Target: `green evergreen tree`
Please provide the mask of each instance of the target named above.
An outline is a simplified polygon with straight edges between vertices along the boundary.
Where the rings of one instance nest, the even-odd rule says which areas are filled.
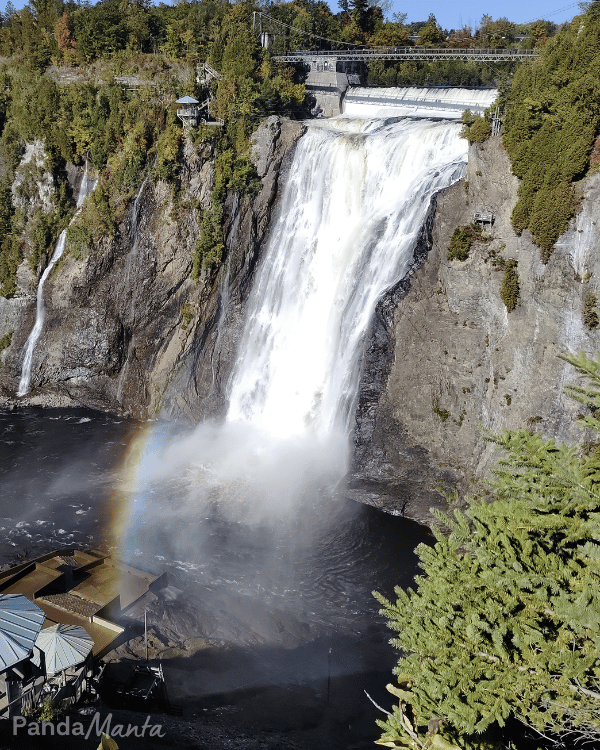
[[[525,429],[488,438],[506,451],[492,486],[495,500],[468,499],[465,513],[454,509],[453,517],[438,514],[448,533],[434,528],[436,544],[417,548],[424,575],[416,579],[416,590],[396,590],[396,602],[375,593],[396,636],[393,642],[402,654],[395,671],[399,687],[387,686],[400,700],[386,720],[378,722],[383,731],[379,744],[389,747],[494,748],[491,736],[512,715],[535,730],[575,742],[584,739],[600,742],[600,450],[585,455]],[[590,359],[583,354],[566,358],[588,382],[567,389],[570,395],[592,410],[580,423],[597,433],[600,427],[600,356]]]
[[[517,261],[513,259],[509,259],[504,265],[504,274],[500,292],[500,296],[506,307],[508,312],[514,310],[517,304],[519,296],[519,285],[517,267]]]
[[[430,14],[427,21],[426,25],[419,29],[419,34],[420,38],[419,43],[423,46],[435,46],[441,43],[444,39],[441,29],[434,14]]]
[[[4,17],[7,23],[11,21],[10,20],[15,13],[16,9],[14,5],[11,1],[12,0],[8,0],[5,7]]]
[[[369,8],[367,0],[349,0],[349,5],[351,9],[352,20],[354,21],[361,30],[365,31]]]

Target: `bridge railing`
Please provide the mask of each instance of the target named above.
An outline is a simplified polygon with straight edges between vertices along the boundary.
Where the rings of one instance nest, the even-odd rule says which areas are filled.
[[[482,61],[512,61],[528,59],[535,59],[540,56],[537,50],[526,50],[511,48],[490,49],[482,48],[437,48],[415,47],[381,47],[357,50],[308,51],[303,50],[275,56],[274,59],[287,62],[309,61],[325,57],[333,57],[340,61],[353,60],[386,59],[421,59],[425,60],[446,59],[478,59]]]

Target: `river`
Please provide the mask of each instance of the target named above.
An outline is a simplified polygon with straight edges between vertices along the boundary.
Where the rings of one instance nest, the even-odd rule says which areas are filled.
[[[190,657],[163,661],[172,698],[187,707],[186,711],[207,711],[213,718],[225,711],[234,737],[252,724],[257,738],[275,730],[291,735],[301,748],[344,748],[373,740],[377,713],[363,692],[365,688],[379,703],[392,703],[384,688],[396,658],[388,640],[390,634],[370,593],[374,588],[391,596],[394,585],[408,586],[416,572],[415,545],[431,538],[427,530],[414,523],[344,499],[342,491],[336,496],[312,498],[290,522],[245,524],[217,513],[188,519],[190,543],[187,556],[170,553],[170,546],[152,534],[144,550],[118,548],[114,553],[126,553],[133,564],[157,573],[169,571],[171,585],[186,601],[186,617],[196,606],[198,634],[220,645]],[[2,561],[14,562],[51,549],[74,545],[94,547],[115,545],[111,525],[115,501],[126,483],[121,464],[126,449],[140,424],[87,409],[26,409],[0,412],[0,524],[4,539]],[[148,528],[156,529],[154,513],[164,519],[165,538],[169,539],[169,522],[179,523],[178,516],[169,512],[170,503],[177,504],[177,490],[171,481],[172,497],[163,496],[147,516]],[[158,429],[172,436],[186,431],[173,425],[154,425]],[[232,737],[222,736],[223,745],[213,738],[214,750],[226,747]]]

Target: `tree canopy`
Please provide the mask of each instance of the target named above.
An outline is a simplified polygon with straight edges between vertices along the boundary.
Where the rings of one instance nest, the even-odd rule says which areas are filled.
[[[395,670],[397,685],[388,688],[400,701],[385,721],[379,722],[383,732],[379,745],[401,748],[500,748],[500,730],[511,716],[541,734],[563,739],[600,741],[600,452],[596,446],[588,453],[547,440],[529,429],[488,437],[506,453],[491,485],[493,501],[470,497],[465,511],[455,509],[452,515],[437,514],[443,527],[435,529],[436,545],[417,548],[423,575],[417,578],[415,590],[397,590],[395,602],[375,593],[395,634],[393,642],[402,654]],[[592,360],[584,355],[565,358],[587,382],[568,388],[569,393],[590,410],[581,423],[597,437],[600,430],[600,355]]]
[[[590,10],[586,15],[578,17],[544,45],[541,59],[520,66],[515,75],[507,105],[503,140],[515,174],[522,179],[512,217],[513,225],[518,232],[528,228],[539,247],[544,261],[549,259],[556,241],[564,231],[577,206],[577,196],[573,183],[584,176],[589,163],[589,156],[600,127],[600,16]]]

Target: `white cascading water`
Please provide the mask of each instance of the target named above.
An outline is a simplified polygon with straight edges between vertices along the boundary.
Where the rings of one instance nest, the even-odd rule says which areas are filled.
[[[45,315],[45,310],[43,293],[45,283],[52,270],[64,252],[67,229],[61,232],[52,256],[38,283],[36,302],[36,317],[34,326],[25,344],[25,351],[20,380],[17,392],[17,396],[21,397],[27,394],[29,390],[31,374],[31,367],[35,348],[43,327]],[[77,208],[76,217],[86,197],[91,193],[95,186],[95,181],[88,176],[87,161],[77,200]]]
[[[447,119],[460,119],[465,109],[469,109],[475,113],[482,113],[496,101],[498,89],[487,88],[448,87],[444,86],[428,87],[412,87],[379,88],[375,87],[350,87],[343,100],[343,114],[355,117],[397,117],[401,116],[424,117],[433,117]]]
[[[467,143],[459,137],[460,124],[407,119],[390,123],[379,120],[341,118],[312,123],[298,143],[247,308],[245,324],[230,385],[228,412],[224,424],[202,423],[186,440],[175,443],[160,457],[152,455],[142,471],[171,476],[189,468],[189,508],[195,510],[218,500],[225,512],[247,523],[253,514],[259,519],[294,513],[305,496],[316,497],[328,487],[334,486],[347,471],[348,449],[365,340],[378,298],[409,271],[416,243],[433,195],[462,177],[467,157]]]
[[[261,268],[253,290],[230,396],[229,421],[246,420],[268,433],[282,438],[307,433],[322,439],[334,432],[349,433],[357,390],[363,345],[377,301],[383,293],[406,274],[412,262],[414,248],[433,194],[462,177],[467,153],[466,142],[458,136],[458,124],[406,119],[387,125],[378,121],[339,119],[315,126],[300,140]]]

